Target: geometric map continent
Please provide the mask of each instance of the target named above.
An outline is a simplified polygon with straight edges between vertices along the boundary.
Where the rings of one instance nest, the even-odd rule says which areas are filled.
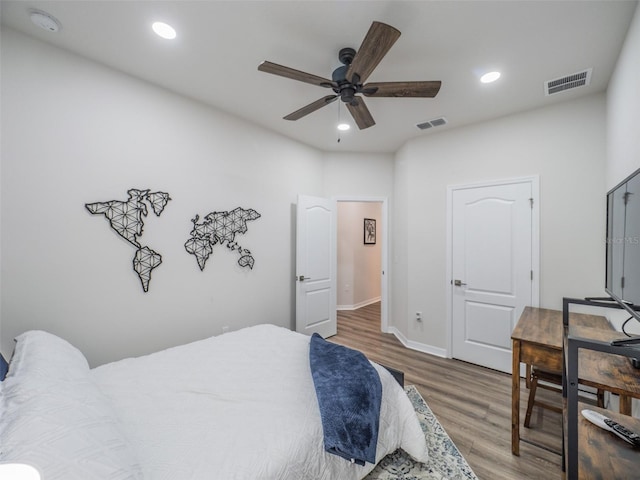
[[[238,261],[238,266],[253,268],[255,261],[249,250],[239,245],[236,240],[236,235],[247,233],[247,221],[257,220],[261,215],[253,209],[243,209],[239,207],[231,211],[215,212],[210,213],[205,216],[202,223],[198,223],[200,218],[198,214],[191,220],[194,226],[191,232],[191,238],[186,241],[184,245],[187,252],[195,256],[200,270],[203,271],[206,263],[213,251],[213,247],[217,244],[224,245],[231,251],[237,252],[240,257]]]
[[[120,236],[136,248],[133,260],[133,268],[141,281],[144,292],[148,291],[151,275],[151,271],[162,263],[162,256],[148,247],[140,244],[138,238],[142,235],[144,224],[143,217],[148,216],[148,206],[152,209],[156,216],[160,216],[170,198],[168,193],[162,192],[152,192],[148,190],[131,189],[127,192],[129,197],[127,201],[114,200],[103,202],[88,203],[84,206],[93,214],[102,214],[109,222],[111,228]]]
[[[143,289],[146,293],[148,290],[149,284],[151,277],[151,271],[162,263],[162,256],[149,248],[149,247],[145,246],[136,251],[133,262],[133,268],[137,273],[142,283]]]

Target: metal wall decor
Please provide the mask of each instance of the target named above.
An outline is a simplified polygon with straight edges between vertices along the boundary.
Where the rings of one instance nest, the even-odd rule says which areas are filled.
[[[370,219],[364,218],[364,244],[376,244],[376,219]]]
[[[231,211],[211,212],[204,217],[203,222],[198,223],[200,217],[196,214],[192,220],[193,226],[191,237],[184,245],[187,252],[195,256],[200,270],[203,271],[207,261],[212,252],[215,245],[219,243],[226,246],[230,251],[236,251],[240,257],[237,262],[239,266],[253,268],[255,261],[249,250],[239,245],[236,241],[236,235],[247,233],[247,221],[257,220],[261,215],[253,209],[245,209],[238,207]]]
[[[141,282],[144,292],[148,291],[152,271],[162,263],[162,256],[147,246],[139,244],[138,238],[142,235],[144,225],[143,218],[148,215],[148,206],[152,209],[156,216],[160,216],[171,197],[165,192],[152,192],[148,189],[142,190],[133,188],[128,190],[129,197],[126,201],[114,200],[103,202],[88,203],[84,205],[91,214],[103,214],[109,222],[111,227],[118,235],[136,248],[133,260],[133,268]]]

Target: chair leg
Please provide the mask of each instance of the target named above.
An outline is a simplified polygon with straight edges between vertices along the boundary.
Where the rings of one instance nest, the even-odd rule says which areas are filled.
[[[524,423],[524,427],[529,428],[532,411],[534,405],[535,397],[538,381],[537,375],[533,375],[531,381],[530,386],[530,390],[526,413]]]

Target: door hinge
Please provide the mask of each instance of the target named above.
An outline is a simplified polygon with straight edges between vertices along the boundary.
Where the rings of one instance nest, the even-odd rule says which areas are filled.
[[[621,288],[624,289],[625,287],[625,277],[621,277]]]
[[[530,204],[530,208],[533,209],[534,201],[534,199],[533,198],[529,198]]]
[[[530,279],[533,280],[533,270],[531,270],[530,273]]]

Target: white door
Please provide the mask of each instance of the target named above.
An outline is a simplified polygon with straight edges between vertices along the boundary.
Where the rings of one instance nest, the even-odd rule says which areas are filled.
[[[322,198],[299,195],[297,207],[296,295],[296,331],[310,335],[316,332],[325,338],[337,334],[336,305],[336,213],[335,202]]]
[[[455,358],[509,373],[511,369],[511,333],[525,306],[532,304],[532,212],[533,198],[531,181],[525,182],[456,189],[452,193],[452,277],[451,281],[452,315],[452,354]]]

